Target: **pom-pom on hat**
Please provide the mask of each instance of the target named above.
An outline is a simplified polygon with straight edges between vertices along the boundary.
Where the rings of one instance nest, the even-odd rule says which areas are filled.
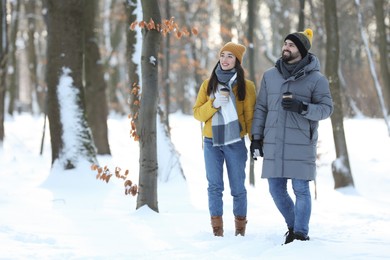
[[[244,54],[246,50],[246,47],[240,44],[238,44],[231,42],[227,42],[220,50],[219,55],[224,51],[229,51],[233,53],[236,58],[237,58],[241,65],[242,62],[242,59]]]
[[[286,36],[285,41],[288,39],[292,41],[296,45],[302,56],[303,57],[305,57],[310,49],[312,45],[313,31],[309,28],[302,32],[298,32],[292,33]]]

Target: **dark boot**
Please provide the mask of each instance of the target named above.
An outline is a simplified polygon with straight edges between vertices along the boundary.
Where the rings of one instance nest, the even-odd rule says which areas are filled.
[[[308,236],[304,236],[303,234],[299,233],[295,233],[294,236],[296,240],[305,241],[311,240],[310,239],[310,237]]]
[[[211,223],[213,230],[214,236],[219,236],[223,237],[223,223],[222,216],[211,216]]]
[[[288,230],[285,234],[286,240],[285,238],[285,243],[283,244],[287,244],[293,242],[293,241],[295,238],[294,232],[292,228],[288,228]]]
[[[235,233],[236,237],[238,235],[245,236],[246,225],[247,223],[246,217],[241,217],[237,216],[236,218],[235,216]]]

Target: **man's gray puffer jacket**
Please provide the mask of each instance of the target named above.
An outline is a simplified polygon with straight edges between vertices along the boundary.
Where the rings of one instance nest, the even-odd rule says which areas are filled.
[[[280,177],[301,179],[308,180],[314,180],[316,176],[316,164],[318,133],[318,121],[328,118],[333,113],[333,104],[328,81],[326,77],[320,73],[320,66],[317,57],[309,53],[309,63],[302,69],[289,78],[284,79],[277,66],[270,69],[265,72],[262,79],[260,91],[257,97],[252,127],[252,131],[253,139],[263,139],[263,148],[264,154],[262,178],[269,178]],[[285,111],[281,105],[282,97],[283,93],[288,91],[293,93],[294,98],[302,100],[308,109],[301,114],[295,112]]]

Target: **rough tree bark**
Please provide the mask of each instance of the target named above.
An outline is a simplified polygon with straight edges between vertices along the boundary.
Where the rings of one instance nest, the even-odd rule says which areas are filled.
[[[157,146],[156,141],[157,137],[156,126],[157,108],[158,86],[158,51],[161,39],[161,33],[154,29],[149,30],[145,28],[143,31],[143,38],[141,60],[142,82],[141,104],[139,118],[139,126],[138,130],[140,146],[140,157],[139,162],[140,166],[139,179],[139,193],[137,199],[137,209],[145,205],[158,213],[157,186],[157,175],[158,171],[157,152]],[[147,22],[153,20],[156,25],[161,23],[161,17],[159,8],[159,4],[157,0],[142,0],[143,20]]]
[[[305,27],[305,11],[304,13],[305,5],[305,0],[299,0],[299,16],[298,31],[304,31]]]
[[[28,64],[30,83],[33,88],[33,95],[36,96],[36,99],[39,111],[34,111],[34,104],[32,104],[32,111],[41,113],[45,111],[45,100],[46,92],[44,88],[39,84],[37,72],[37,66],[38,62],[34,36],[36,32],[36,0],[25,0],[25,6],[28,24],[28,38],[27,40]]]
[[[88,125],[85,116],[84,92],[82,83],[83,51],[83,33],[80,27],[82,28],[83,9],[83,1],[75,0],[60,1],[54,0],[48,0],[47,5],[48,13],[47,17],[48,39],[48,48],[47,55],[48,61],[46,74],[48,89],[48,117],[50,124],[50,130],[52,154],[52,164],[58,160],[60,166],[66,169],[72,169],[78,166],[79,160],[84,159],[96,164],[96,152]],[[62,105],[65,100],[60,100],[59,95],[59,90],[66,91],[72,94],[77,93],[75,98],[67,96],[69,108]],[[63,116],[73,110],[78,114],[71,120],[66,120]],[[60,86],[60,77],[65,75],[72,82]],[[63,125],[65,123],[72,123],[72,129]],[[65,140],[70,141],[72,144],[66,143]],[[78,128],[76,132],[74,128]]]
[[[111,154],[108,139],[108,129],[107,122],[108,110],[106,92],[106,82],[104,78],[104,70],[98,44],[98,40],[95,34],[96,22],[96,15],[98,8],[98,1],[84,1],[84,24],[83,28],[84,32],[84,59],[86,104],[86,108],[88,123],[91,128],[94,142],[96,146],[98,154],[103,155]]]
[[[384,0],[375,0],[374,2],[376,18],[378,40],[379,52],[382,54],[379,56],[380,62],[381,74],[382,76],[384,89],[383,90],[384,95],[386,96],[385,100],[387,101],[387,112],[390,111],[390,73],[388,61],[389,57],[388,42],[386,30],[390,30],[390,28],[386,29],[384,11]]]
[[[341,94],[341,89],[338,76],[339,54],[339,47],[338,24],[337,15],[336,0],[324,0],[325,14],[325,22],[327,39],[326,50],[326,74],[329,80],[330,87],[334,104],[334,111],[331,117],[333,132],[334,142],[336,150],[336,160],[332,162],[332,171],[335,183],[335,189],[350,186],[354,186],[350,165],[344,130],[343,119],[343,114]]]
[[[0,147],[2,146],[4,138],[5,133],[4,132],[4,120],[5,112],[4,108],[5,102],[6,80],[6,73],[7,55],[8,51],[7,22],[7,0],[0,0]]]
[[[137,88],[140,83],[139,68],[139,64],[134,60],[138,57],[135,57],[136,53],[135,52],[137,44],[137,32],[134,30],[130,30],[131,23],[137,20],[137,16],[135,12],[137,5],[137,0],[133,0],[129,1],[126,1],[125,5],[126,9],[127,21],[126,40],[126,57],[128,69],[129,83],[128,81],[129,91],[129,101],[130,111],[137,129],[138,127],[138,119],[137,119],[139,112],[139,99],[138,92],[132,92],[133,88]]]
[[[254,38],[254,29],[256,26],[256,14],[258,9],[258,5],[256,0],[248,0],[248,33],[247,38],[250,45],[248,46],[247,51],[247,55],[249,63],[249,79],[253,81],[255,85],[256,86],[257,86],[255,74],[256,72],[255,65],[255,61]],[[250,157],[249,155],[250,161],[249,178],[249,182],[252,186],[256,186],[255,185],[254,160],[251,155]]]
[[[171,90],[170,77],[170,38],[171,38],[169,33],[165,35],[163,50],[163,56],[161,60],[163,64],[162,69],[162,78],[163,76],[162,82],[164,91],[165,109],[165,116],[162,112],[161,114],[161,121],[164,123],[169,135],[170,131],[169,117],[170,109]],[[167,19],[170,19],[171,16],[170,11],[170,5],[169,0],[165,0],[165,10]]]
[[[19,24],[20,16],[19,18],[20,12],[20,6],[21,0],[10,2],[11,12],[11,18],[9,39],[8,60],[8,86],[9,102],[7,112],[11,116],[15,110],[15,100],[17,99],[18,87],[18,80],[17,75],[18,71],[17,69],[18,65],[18,61],[16,58],[16,47],[17,35]]]

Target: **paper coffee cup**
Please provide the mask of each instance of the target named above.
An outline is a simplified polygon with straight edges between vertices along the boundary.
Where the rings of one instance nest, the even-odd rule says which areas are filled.
[[[221,94],[225,96],[226,97],[228,97],[230,92],[228,88],[222,88],[221,90],[220,88],[220,92],[219,90],[220,94]]]
[[[284,93],[283,94],[283,99],[288,98],[293,98],[293,96],[291,92],[286,92]]]

